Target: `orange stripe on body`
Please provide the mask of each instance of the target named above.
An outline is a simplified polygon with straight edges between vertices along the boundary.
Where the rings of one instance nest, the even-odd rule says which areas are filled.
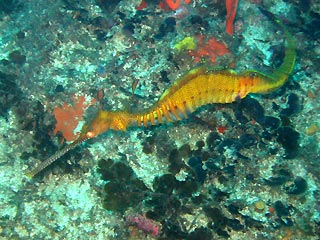
[[[147,125],[148,121],[148,118],[149,114],[145,114],[143,118],[143,124],[144,126],[148,126],[148,123]]]
[[[171,113],[176,119],[172,119],[175,120],[181,120],[181,118],[178,113],[177,105],[175,103],[174,105],[172,101],[169,101],[168,105]]]
[[[141,126],[141,115],[137,115],[137,126]]]
[[[158,108],[157,106],[156,112],[159,124],[160,123],[164,122],[163,121],[162,116],[162,111],[159,106]]]
[[[171,121],[171,119],[170,119],[168,110],[166,104],[162,104],[161,107],[163,115],[167,121]]]
[[[155,121],[154,114],[156,114],[154,111],[150,113],[150,121],[152,125],[155,125]]]

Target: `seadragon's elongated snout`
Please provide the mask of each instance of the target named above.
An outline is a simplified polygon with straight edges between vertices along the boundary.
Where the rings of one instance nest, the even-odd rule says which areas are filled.
[[[68,152],[85,141],[95,136],[93,132],[90,131],[80,135],[80,137],[70,144],[61,150],[57,152],[53,155],[41,163],[35,168],[31,171],[26,173],[26,176],[32,178],[50,165],[60,158]]]
[[[28,177],[32,178],[64,155],[65,154],[87,140],[95,137],[102,133],[106,132],[110,129],[112,130],[121,131],[126,130],[127,126],[132,123],[130,122],[134,119],[134,115],[130,114],[126,112],[114,112],[104,111],[100,110],[96,116],[91,123],[91,124],[83,126],[80,136],[73,142],[47,159],[41,163],[34,169],[26,174]]]

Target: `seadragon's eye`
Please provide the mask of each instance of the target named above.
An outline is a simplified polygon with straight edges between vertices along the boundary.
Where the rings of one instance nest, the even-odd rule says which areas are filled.
[[[95,133],[92,131],[90,131],[86,133],[86,137],[89,139],[94,138],[95,137]]]

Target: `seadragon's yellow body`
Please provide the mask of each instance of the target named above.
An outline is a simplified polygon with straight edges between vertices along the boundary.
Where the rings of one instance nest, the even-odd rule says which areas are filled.
[[[100,110],[92,122],[83,128],[79,138],[74,142],[42,163],[33,170],[26,174],[30,177],[34,176],[67,152],[84,141],[94,137],[109,130],[123,131],[132,126],[146,126],[176,121],[183,119],[200,107],[207,104],[216,103],[231,103],[239,100],[251,93],[267,93],[282,86],[292,72],[294,67],[296,55],[294,42],[289,32],[278,22],[279,25],[283,27],[287,41],[285,56],[281,65],[270,74],[265,74],[254,70],[250,70],[240,73],[236,73],[229,70],[221,71],[209,71],[204,68],[197,68],[192,70],[172,85],[151,108],[139,113],[130,113],[126,111],[119,111],[113,112]]]

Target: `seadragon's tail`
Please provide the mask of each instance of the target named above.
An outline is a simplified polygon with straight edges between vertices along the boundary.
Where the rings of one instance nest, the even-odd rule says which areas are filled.
[[[282,63],[279,67],[274,70],[272,74],[267,77],[269,77],[270,85],[271,85],[273,89],[275,89],[283,85],[286,81],[293,71],[296,59],[296,46],[293,38],[289,31],[286,28],[278,19],[274,19],[277,24],[281,27],[284,32],[287,43],[287,45],[285,51],[285,55]]]
[[[286,41],[286,45],[285,49],[284,58],[281,65],[277,68],[270,74],[266,74],[258,72],[253,70],[246,71],[246,75],[255,75],[260,76],[262,81],[256,84],[257,87],[250,92],[253,93],[268,93],[282,86],[287,80],[293,71],[296,59],[296,47],[295,42],[291,34],[279,19],[278,19],[271,13],[261,8],[260,7],[260,11],[280,27],[284,33]]]

